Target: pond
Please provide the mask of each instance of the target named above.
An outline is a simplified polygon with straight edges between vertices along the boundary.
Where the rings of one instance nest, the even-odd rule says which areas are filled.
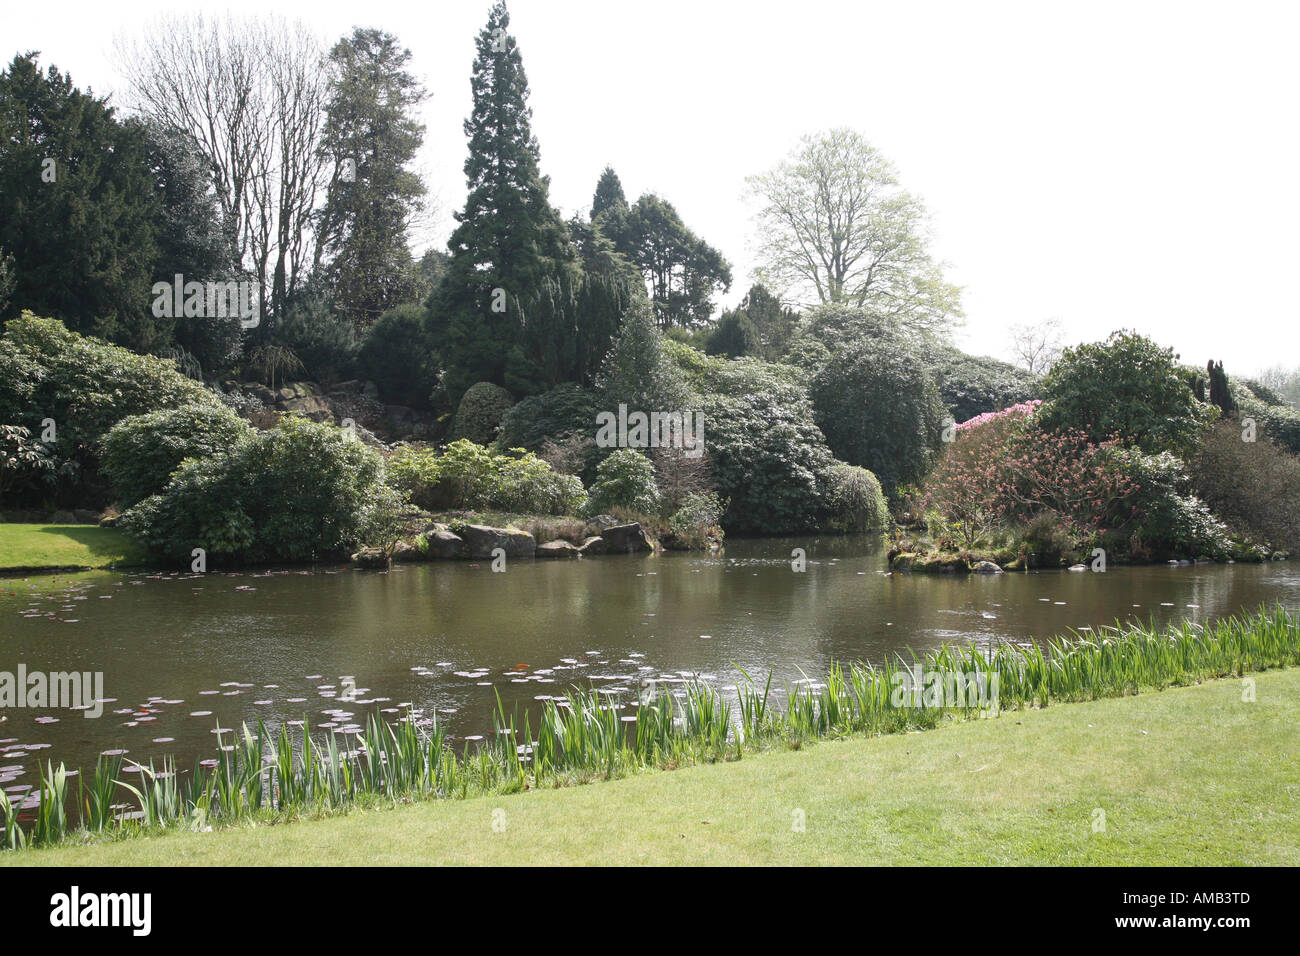
[[[174,754],[183,769],[215,754],[214,729],[262,719],[269,728],[304,719],[322,734],[354,727],[377,710],[393,720],[411,706],[444,722],[457,746],[491,732],[497,694],[507,707],[532,707],[578,683],[605,689],[614,701],[634,700],[642,683],[700,678],[730,689],[743,669],[760,682],[772,671],[774,689],[823,678],[832,661],[882,662],[893,654],[923,653],[946,642],[1027,641],[1135,617],[1160,623],[1209,618],[1274,603],[1300,610],[1300,569],[1292,564],[1119,567],[1105,573],[1050,571],[983,576],[888,575],[883,542],[866,536],[732,541],[723,554],[676,553],[548,561],[518,561],[495,573],[490,562],[397,565],[387,574],[336,567],[264,569],[238,574],[97,573],[0,579],[0,672],[102,672],[105,704],[98,720],[69,709],[0,708],[0,785],[17,798],[36,786],[37,760],[90,769],[100,752],[118,748],[140,763]],[[806,551],[806,571],[792,568],[794,548]]]

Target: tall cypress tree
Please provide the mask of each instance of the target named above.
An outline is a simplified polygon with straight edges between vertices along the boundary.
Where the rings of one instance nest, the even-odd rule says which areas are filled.
[[[593,220],[607,210],[620,207],[625,210],[627,206],[626,198],[619,178],[611,166],[606,165],[599,179],[593,198],[591,216]]]
[[[570,289],[582,272],[563,220],[548,200],[548,179],[539,173],[539,147],[532,132],[527,81],[515,39],[508,34],[509,16],[505,3],[498,2],[476,41],[477,53],[472,72],[473,111],[464,128],[470,142],[465,166],[469,195],[449,244],[451,257],[442,283],[429,302],[429,325],[444,371],[442,387],[452,401],[471,384],[482,380],[504,385],[508,374],[515,390],[529,391],[532,373],[525,346],[524,312],[505,303],[538,301],[548,281]]]

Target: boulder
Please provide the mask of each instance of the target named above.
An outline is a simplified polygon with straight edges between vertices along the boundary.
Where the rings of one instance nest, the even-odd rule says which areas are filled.
[[[503,550],[507,558],[532,557],[536,550],[535,538],[530,534],[519,530],[478,525],[465,525],[460,527],[460,535],[464,541],[468,558],[484,560],[494,557],[492,552],[498,548]]]
[[[607,553],[631,553],[652,551],[653,547],[639,523],[633,523],[615,525],[604,529],[601,535],[605,542]]]
[[[1002,568],[992,561],[982,560],[971,570],[975,573],[982,574],[999,574],[1003,573]]]
[[[604,538],[599,536],[592,536],[585,539],[584,543],[577,549],[581,555],[593,555],[606,553],[606,543]]]
[[[455,559],[468,556],[465,541],[459,536],[445,529],[428,531],[422,536],[427,546],[427,554],[429,559]]]
[[[539,558],[556,558],[579,557],[579,549],[569,542],[563,539],[556,539],[537,546],[535,556]]]
[[[1087,566],[1083,564],[1076,564],[1069,567],[1067,571],[1074,572],[1085,572],[1089,570]]]
[[[364,548],[352,556],[353,562],[363,569],[386,570],[391,566],[391,558],[383,549],[375,548]]]
[[[425,561],[429,559],[429,555],[410,543],[401,541],[396,544],[392,553],[392,560],[399,563],[420,562]]]

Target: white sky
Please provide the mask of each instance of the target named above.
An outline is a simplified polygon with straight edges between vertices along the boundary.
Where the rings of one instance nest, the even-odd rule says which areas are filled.
[[[630,198],[655,190],[675,205],[688,225],[727,256],[736,274],[728,305],[748,288],[750,220],[743,198],[743,178],[777,163],[804,133],[843,124],[858,129],[899,167],[904,185],[924,199],[932,215],[936,251],[963,290],[967,318],[959,343],[976,353],[1004,355],[1008,325],[1058,316],[1074,341],[1097,340],[1119,327],[1136,327],[1200,365],[1213,355],[1238,374],[1274,364],[1300,365],[1300,308],[1292,286],[1300,256],[1300,3],[1120,3],[643,0],[512,0],[512,25],[528,74],[544,172],[552,178],[552,200],[566,214],[587,209],[601,167],[613,164]],[[413,68],[429,90],[422,171],[443,213],[419,239],[441,245],[464,195],[462,122],[469,110],[473,38],[486,20],[491,0],[442,0],[419,3],[261,0],[183,5],[213,13],[277,13],[306,20],[328,43],[359,25],[385,28],[413,51]],[[0,29],[3,60],[31,49],[101,95],[122,87],[111,61],[111,40],[180,5],[149,1],[130,3],[9,3]]]

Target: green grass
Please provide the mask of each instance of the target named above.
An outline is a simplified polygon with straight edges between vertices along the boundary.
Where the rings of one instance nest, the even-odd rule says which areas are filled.
[[[595,785],[431,802],[274,826],[258,825],[208,833],[174,833],[89,845],[0,854],[0,864],[77,866],[110,865],[609,864],[835,864],[1300,865],[1300,668],[1256,674],[1256,701],[1244,702],[1242,680],[1229,679],[1146,694],[1001,714],[998,718],[947,724],[934,731],[820,742],[800,751],[782,750],[666,773],[647,773]],[[1096,809],[1105,811],[1105,832],[1092,830]],[[794,830],[795,811],[803,811],[805,830]]]
[[[90,569],[144,564],[147,558],[145,550],[122,532],[116,529],[92,525],[0,523],[0,571],[71,569]]]

